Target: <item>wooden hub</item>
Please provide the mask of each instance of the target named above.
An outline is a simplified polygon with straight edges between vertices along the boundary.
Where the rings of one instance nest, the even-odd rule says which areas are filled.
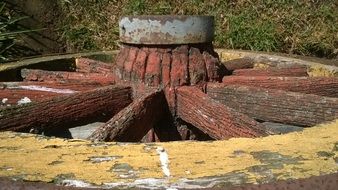
[[[123,44],[116,60],[116,64],[115,75],[121,80],[139,83],[143,83],[148,86],[167,88],[168,87],[177,87],[187,85],[199,85],[214,81],[220,82],[225,73],[225,68],[220,64],[217,53],[212,49],[212,44],[208,43],[209,44],[172,45],[161,45],[151,46],[130,45]]]

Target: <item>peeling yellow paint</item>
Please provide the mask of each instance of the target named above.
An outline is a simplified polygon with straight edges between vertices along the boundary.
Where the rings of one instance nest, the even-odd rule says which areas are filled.
[[[262,63],[254,63],[254,68],[262,69],[266,69],[270,67],[268,64]]]
[[[227,51],[220,49],[216,50],[216,51],[219,55],[220,60],[223,62],[224,62],[235,59],[243,58],[244,55],[242,53],[238,52],[233,52]]]
[[[260,171],[251,170],[255,168],[265,168],[279,179],[293,179],[309,177],[315,175],[334,173],[338,171],[338,166],[334,159],[337,155],[337,150],[333,149],[338,143],[338,120],[333,122],[306,129],[304,131],[253,139],[247,138],[235,138],[225,141],[203,142],[179,142],[147,144],[94,143],[82,140],[67,140],[55,138],[46,138],[30,134],[23,134],[11,132],[0,132],[0,176],[6,176],[19,177],[31,181],[42,181],[51,182],[61,175],[72,175],[76,179],[98,185],[111,182],[130,182],[136,179],[159,178],[165,178],[160,165],[159,157],[156,151],[157,146],[163,147],[169,155],[170,182],[173,183],[183,178],[194,179],[225,175],[238,172],[244,173],[247,177],[246,183],[256,183],[265,178]],[[117,164],[125,164],[130,167],[124,174],[113,169]],[[113,159],[96,163],[90,160],[94,157],[110,157]],[[270,164],[269,158],[257,158],[263,151],[267,156],[277,154],[277,161],[273,156]],[[318,151],[327,152],[334,156],[326,158],[318,156]],[[281,166],[269,168],[272,163],[279,162],[281,160]],[[132,169],[132,175],[128,177]]]
[[[252,157],[251,152],[267,151],[276,152],[283,155],[288,155],[296,158],[301,156],[304,160],[301,165],[285,165],[288,167],[273,171],[277,173],[285,174],[291,172],[293,178],[301,178],[320,174],[320,172],[327,173],[337,172],[338,167],[333,158],[325,161],[317,156],[316,152],[321,151],[332,151],[334,144],[338,142],[338,119],[330,124],[307,129],[302,132],[253,139],[243,138],[234,138],[227,141],[221,141],[210,143],[175,143],[165,144],[164,146],[168,151],[171,163],[176,167],[171,167],[171,171],[178,177],[184,176],[186,170],[191,170],[191,177],[198,177],[214,175],[220,175],[228,172],[241,171],[248,172],[246,168],[260,164],[260,162]],[[193,163],[203,160],[206,164],[197,165]],[[243,153],[238,156],[234,156],[235,151],[242,151]],[[188,154],[182,154],[184,149]],[[288,178],[280,176],[281,179]],[[251,182],[256,182],[254,178]]]
[[[137,145],[131,145],[125,146],[115,144],[117,143],[100,144],[96,146],[86,141],[80,141],[57,139],[44,139],[30,135],[16,136],[15,133],[2,133],[0,137],[1,146],[0,151],[1,159],[0,168],[13,168],[10,170],[1,170],[0,175],[5,176],[15,176],[24,174],[23,178],[28,180],[51,181],[58,175],[63,174],[74,174],[77,179],[88,181],[92,183],[99,184],[102,182],[108,182],[113,181],[118,178],[117,174],[109,170],[117,163],[127,163],[141,172],[137,175],[141,178],[158,177],[162,177],[161,170],[157,166],[159,163],[156,153],[153,151],[148,152],[143,149],[143,146]],[[119,157],[115,160],[98,163],[93,163],[88,159],[95,156],[114,156]],[[143,157],[147,158],[147,162],[143,162]],[[142,168],[146,168],[147,172],[142,172]],[[9,136],[9,139],[4,139],[3,136]],[[56,161],[60,164],[51,164]]]
[[[216,49],[216,51],[219,55],[220,60],[221,62],[225,62],[230,60],[242,58],[246,57],[247,58],[251,58],[254,62],[254,68],[266,69],[267,68],[271,67],[271,62],[275,62],[275,64],[280,62],[282,64],[288,63],[305,65],[307,67],[308,73],[310,77],[338,77],[338,71],[336,67],[323,64],[318,62],[306,61],[299,59],[297,59],[290,57],[279,56],[261,53],[257,52],[241,51],[221,49]]]
[[[314,77],[338,77],[338,72],[334,70],[329,70],[323,67],[323,66],[319,64],[315,64],[313,65],[308,67],[307,72],[309,76]]]

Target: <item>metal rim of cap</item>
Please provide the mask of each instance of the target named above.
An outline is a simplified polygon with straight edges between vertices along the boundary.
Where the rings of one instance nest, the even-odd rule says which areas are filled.
[[[141,16],[126,16],[121,18],[119,24],[119,33],[121,43],[136,44],[147,44],[152,45],[161,44],[165,45],[176,44],[190,44],[205,43],[212,42],[214,35],[214,16],[182,15],[145,15]]]

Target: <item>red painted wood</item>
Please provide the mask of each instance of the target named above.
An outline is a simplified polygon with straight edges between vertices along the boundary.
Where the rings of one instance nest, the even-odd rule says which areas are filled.
[[[129,49],[129,53],[126,59],[125,59],[123,71],[123,79],[130,80],[131,80],[131,78],[133,67],[139,51],[139,49],[135,47],[130,47]]]
[[[189,75],[188,66],[188,46],[181,46],[173,50],[172,55],[171,72],[170,70],[171,80],[171,87],[185,85],[189,84],[189,80],[188,75]]]
[[[268,135],[266,130],[265,132],[265,128],[253,119],[230,108],[215,101],[210,98],[200,90],[196,88],[192,87],[181,87],[177,89],[177,116],[183,120],[193,125],[211,137],[218,140],[231,138],[232,137],[256,137]]]
[[[195,48],[190,48],[189,55],[189,71],[190,83],[191,85],[195,85],[199,83],[207,81],[207,75],[206,66],[202,55],[199,49]]]
[[[224,76],[223,79],[223,85],[242,85],[261,88],[276,89],[295,92],[299,92],[309,94],[314,94],[324,96],[334,97],[338,97],[338,78],[332,77],[281,77],[259,76]]]
[[[75,123],[98,118],[103,115],[112,116],[132,102],[132,91],[130,87],[106,86],[108,87],[98,88],[93,90],[67,95],[61,96],[35,103],[31,103],[20,106],[12,106],[8,108],[4,108],[0,109],[0,131],[10,130],[17,131],[28,131],[33,128],[38,128],[45,129],[62,126],[65,127],[69,127]]]
[[[163,91],[156,91],[149,94],[146,94],[140,98],[137,99],[132,103],[113,117],[112,119],[98,129],[89,137],[91,140],[106,141],[134,142],[140,141],[157,122],[162,118],[165,111],[164,107],[165,101]]]
[[[147,48],[141,48],[138,53],[134,64],[133,67],[131,80],[136,82],[136,81],[140,82],[144,82],[145,78],[145,69],[146,69],[145,65],[148,55],[147,50],[148,52]]]
[[[112,73],[113,71],[113,64],[110,64],[95,60],[86,58],[78,58],[75,60],[76,64],[76,68],[77,72],[90,73],[104,73],[102,74]]]
[[[239,59],[234,59],[226,61],[222,63],[226,68],[227,70],[231,71],[239,69],[245,69],[252,68],[254,67],[254,63],[253,59],[249,58],[237,58]]]
[[[53,97],[58,96],[75,93],[77,92],[95,89],[95,88],[104,86],[96,83],[88,83],[84,82],[80,83],[68,83],[46,82],[4,82],[0,84],[0,101],[4,100],[4,103],[0,102],[0,106],[5,106],[9,104],[12,105],[16,105],[19,100],[25,97],[29,98],[32,102],[36,102]]]
[[[268,121],[303,126],[311,126],[338,118],[338,98],[334,98],[302,93],[291,92],[273,89],[264,89],[255,87],[231,85],[224,84],[208,83],[207,92],[208,95],[219,102],[251,117],[264,121]]]
[[[150,53],[147,60],[145,76],[145,83],[150,86],[159,86],[161,82],[161,54],[157,52],[150,52]]]
[[[21,73],[22,78],[26,81],[31,81],[52,82],[95,82],[99,84],[114,84],[115,82],[116,77],[112,74],[92,73],[67,72],[57,71],[34,70],[32,69],[23,69],[22,68]]]

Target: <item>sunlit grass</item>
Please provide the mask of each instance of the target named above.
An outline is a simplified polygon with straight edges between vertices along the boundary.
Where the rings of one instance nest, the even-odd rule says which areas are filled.
[[[163,14],[210,15],[215,16],[216,24],[216,36],[214,44],[218,47],[262,51],[272,51],[333,58],[337,56],[338,42],[338,2],[334,0],[327,0],[323,1],[313,0],[259,0],[255,1],[237,0],[174,0],[170,1],[158,0],[130,0],[126,1],[110,0],[90,0],[86,1],[71,1],[62,5],[66,15],[62,23],[60,32],[63,38],[67,43],[69,50],[77,51],[81,50],[112,49],[118,48],[118,18],[123,15],[131,15],[152,14],[159,15]]]

